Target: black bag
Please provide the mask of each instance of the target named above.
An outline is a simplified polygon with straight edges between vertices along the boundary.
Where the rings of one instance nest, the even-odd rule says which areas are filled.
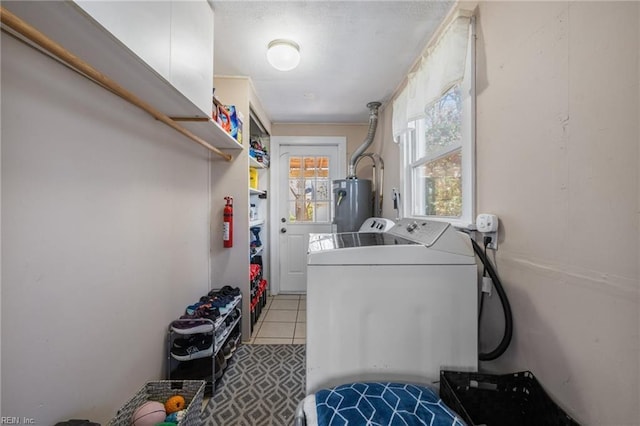
[[[56,425],[54,426],[102,426],[98,423],[95,423],[88,420],[84,420],[73,419],[63,422],[56,423]]]

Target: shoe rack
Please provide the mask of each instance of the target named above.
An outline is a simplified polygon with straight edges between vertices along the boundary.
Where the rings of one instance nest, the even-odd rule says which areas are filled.
[[[218,308],[219,316],[212,315],[206,318],[194,318],[186,315],[169,323],[167,342],[167,365],[166,374],[167,380],[206,380],[205,395],[211,397],[215,391],[217,381],[222,377],[227,366],[241,341],[242,295],[236,295],[232,302]]]

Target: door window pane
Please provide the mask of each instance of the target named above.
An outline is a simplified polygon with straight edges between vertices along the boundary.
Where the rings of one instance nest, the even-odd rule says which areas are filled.
[[[289,157],[289,190],[288,194],[289,206],[289,219],[291,223],[300,222],[330,222],[329,158],[322,156],[305,156],[303,157]]]
[[[317,183],[316,194],[316,200],[319,201],[326,201],[330,200],[329,184],[328,179],[319,179]]]
[[[301,168],[300,166],[302,161],[300,157],[290,157],[289,162],[289,177],[292,178],[299,178],[301,175]]]

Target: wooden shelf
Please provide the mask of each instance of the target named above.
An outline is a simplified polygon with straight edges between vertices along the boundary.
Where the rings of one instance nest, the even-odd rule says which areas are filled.
[[[235,149],[243,149],[242,145],[229,135],[216,123],[210,119],[212,111],[203,111],[199,108],[164,78],[97,22],[76,4],[69,1],[53,1],[51,2],[5,2],[3,6],[78,57],[144,101],[170,117],[196,117],[205,120],[189,122],[181,121],[180,124],[216,148]]]

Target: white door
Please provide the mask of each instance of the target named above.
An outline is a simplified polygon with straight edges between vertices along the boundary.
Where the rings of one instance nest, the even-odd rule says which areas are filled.
[[[287,293],[306,293],[306,275],[308,240],[310,233],[332,232],[333,212],[331,182],[336,179],[344,178],[346,157],[346,140],[342,138],[308,138],[281,138],[277,160],[277,179],[273,182],[277,193],[276,211],[273,217],[272,229],[277,236],[277,252],[274,257],[276,275],[272,277],[273,281],[272,291]],[[278,138],[271,138],[272,145],[278,142]]]

